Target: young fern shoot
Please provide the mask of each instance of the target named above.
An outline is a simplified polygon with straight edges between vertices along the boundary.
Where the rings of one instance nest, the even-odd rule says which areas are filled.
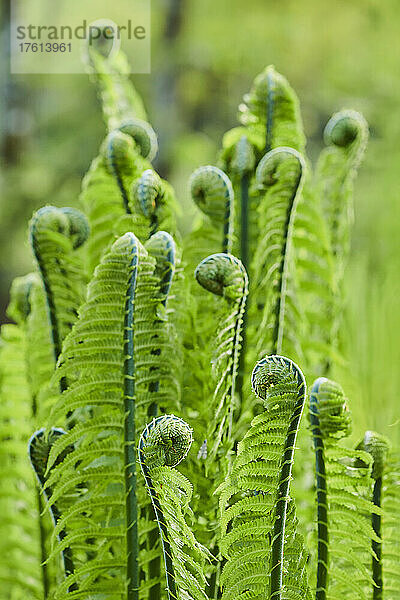
[[[361,450],[355,451],[340,446],[337,441],[351,432],[351,420],[346,398],[342,389],[337,383],[323,377],[316,380],[311,389],[309,411],[316,461],[316,478],[318,537],[318,549],[316,591],[316,600],[332,599],[339,597],[365,599],[365,588],[371,583],[370,575],[364,564],[371,551],[371,537],[379,541],[367,519],[374,513],[374,505],[366,499],[369,487],[370,461],[367,453]],[[360,468],[354,467],[359,462]]]
[[[46,296],[53,346],[54,359],[56,363],[60,354],[62,341],[71,328],[77,317],[77,310],[83,299],[83,286],[82,275],[79,262],[73,255],[73,251],[81,246],[89,236],[89,227],[86,217],[79,211],[70,207],[58,208],[51,206],[45,206],[35,213],[30,224],[30,241],[43,283]],[[61,387],[65,390],[65,382],[61,382]]]
[[[351,427],[350,415],[343,392],[338,385],[324,378],[319,378],[313,384],[310,395],[309,415],[315,453],[316,467],[317,517],[318,529],[318,552],[317,563],[316,600],[326,600],[328,587],[329,555],[328,494],[325,461],[324,440],[330,436],[337,438],[348,435]]]
[[[305,568],[306,556],[302,540],[296,532],[296,521],[294,504],[290,497],[289,492],[296,439],[306,394],[304,377],[298,366],[290,360],[281,356],[268,356],[257,363],[253,371],[252,380],[253,391],[264,401],[265,411],[253,419],[250,429],[238,446],[238,451],[228,478],[219,488],[221,515],[221,532],[220,549],[227,561],[222,573],[223,600],[240,600],[264,597],[276,600],[298,598],[299,592],[309,599],[309,589]]]
[[[240,260],[229,254],[220,253],[211,255],[202,261],[196,269],[195,276],[199,284],[207,290],[225,299],[228,305],[228,315],[222,321],[218,328],[214,365],[215,390],[210,411],[213,416],[208,427],[208,440],[213,440],[208,455],[208,464],[215,459],[219,447],[223,440],[229,444],[233,443],[233,417],[235,406],[236,380],[240,359],[242,325],[248,290],[248,279],[246,271]]]
[[[207,553],[196,541],[185,520],[185,516],[192,492],[190,482],[172,468],[178,465],[185,457],[190,449],[192,441],[192,430],[183,420],[172,415],[163,415],[153,420],[144,430],[140,438],[138,451],[140,465],[152,503],[160,534],[164,558],[168,600],[175,600],[182,597],[192,600],[207,600],[203,590],[205,583],[203,568]]]
[[[382,497],[383,477],[389,449],[389,442],[385,437],[373,431],[366,431],[362,442],[357,446],[372,456],[373,462],[371,475],[374,481],[372,500],[373,504],[380,509],[382,505]],[[384,596],[382,558],[382,549],[383,539],[380,513],[372,513],[372,524],[373,530],[377,537],[372,539],[372,564],[373,586],[373,600],[383,600]]]

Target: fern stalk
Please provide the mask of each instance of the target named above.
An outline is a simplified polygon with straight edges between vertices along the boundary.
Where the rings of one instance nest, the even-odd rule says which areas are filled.
[[[317,511],[318,558],[317,559],[317,571],[316,600],[326,600],[326,595],[328,579],[328,546],[329,542],[328,523],[328,510],[327,490],[326,473],[324,451],[324,443],[322,435],[318,413],[318,393],[320,385],[324,380],[320,377],[313,385],[311,389],[310,400],[310,422],[314,448],[315,452],[316,470]]]
[[[138,512],[136,492],[136,457],[135,438],[136,434],[135,421],[135,390],[134,331],[133,327],[134,315],[134,301],[137,277],[138,251],[134,236],[132,236],[131,261],[130,267],[131,271],[129,279],[126,300],[124,326],[124,352],[125,356],[124,369],[124,403],[125,411],[124,434],[125,477],[126,499],[127,554],[128,600],[139,600],[139,571],[138,556],[139,552],[138,533]]]

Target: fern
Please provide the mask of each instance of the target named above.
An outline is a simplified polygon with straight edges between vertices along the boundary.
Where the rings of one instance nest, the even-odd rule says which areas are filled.
[[[354,178],[363,156],[368,138],[368,127],[362,115],[354,111],[347,110],[334,114],[325,128],[325,139],[328,146],[321,154],[316,167],[312,193],[316,196],[317,203],[311,216],[314,223],[319,222],[319,240],[311,246],[311,252],[308,261],[301,264],[313,274],[307,299],[312,311],[309,315],[311,327],[310,337],[320,344],[322,357],[316,367],[319,371],[328,374],[334,359],[334,353],[339,350],[341,316],[343,312],[343,277],[350,245],[350,233],[353,220],[353,210],[352,197]],[[318,212],[323,215],[323,223],[318,216]]]
[[[104,56],[95,41],[91,40],[86,49],[85,57],[88,70],[97,88],[103,110],[104,119],[110,131],[118,127],[124,119],[131,118],[138,118],[146,121],[147,115],[142,101],[128,77],[130,71],[125,55],[120,51],[109,56]]]
[[[231,255],[221,253],[212,255],[203,260],[198,266],[195,273],[197,280],[201,286],[217,295],[223,296],[226,300],[229,308],[227,316],[223,320],[218,328],[215,355],[213,367],[215,380],[213,400],[208,408],[213,416],[208,427],[207,440],[213,440],[208,455],[209,463],[215,460],[216,454],[220,445],[223,441],[229,444],[234,440],[233,433],[233,427],[235,407],[235,384],[239,364],[242,322],[248,290],[248,280],[246,271],[240,261]]]
[[[300,369],[288,359],[278,356],[270,356],[260,361],[254,369],[252,379],[253,390],[264,400],[265,411],[254,419],[248,432],[238,446],[238,452],[228,479],[219,487],[221,514],[221,535],[220,548],[227,561],[223,571],[221,581],[224,586],[223,600],[246,598],[299,598],[309,594],[305,565],[306,557],[301,539],[295,532],[296,523],[293,502],[289,495],[289,490],[296,438],[305,399],[305,382]]]
[[[310,416],[316,459],[316,482],[318,506],[318,566],[316,588],[316,596],[317,600],[345,598],[367,598],[366,590],[371,583],[371,578],[365,563],[371,551],[371,539],[380,542],[368,519],[376,510],[368,498],[370,467],[371,461],[367,453],[360,450],[354,451],[337,445],[337,439],[350,433],[351,422],[344,394],[339,385],[325,378],[319,378],[314,382],[310,397]]]
[[[79,588],[74,597],[83,597],[89,593],[106,593],[111,572],[115,581],[114,596],[119,597],[137,597],[139,580],[137,568],[140,528],[151,529],[145,519],[146,503],[139,502],[141,512],[138,520],[137,502],[144,499],[144,489],[135,489],[135,451],[137,423],[145,422],[148,407],[155,401],[161,406],[173,407],[176,401],[177,384],[167,359],[172,353],[167,350],[169,342],[157,316],[157,279],[153,274],[155,263],[133,235],[128,233],[117,241],[103,259],[89,287],[87,302],[81,307],[79,320],[65,343],[56,379],[67,377],[70,384],[53,410],[51,421],[56,422],[72,413],[78,422],[66,435],[55,443],[50,452],[48,465],[49,475],[46,485],[54,490],[49,503],[55,503],[59,497],[71,494],[76,496],[75,502],[63,515],[56,532],[62,527],[68,531],[65,539],[54,547],[57,552],[69,545],[77,559],[75,572],[57,592],[57,598],[63,598],[69,584],[76,582]],[[70,444],[75,448],[59,466],[52,466]],[[151,382],[160,382],[157,391],[150,389]],[[145,569],[148,558],[144,554],[140,567]],[[153,351],[161,348],[163,359]],[[144,594],[145,583],[139,582]],[[169,366],[163,370],[163,363]]]
[[[150,495],[162,542],[168,596],[169,600],[179,598],[203,600],[207,597],[203,589],[206,583],[203,571],[203,565],[208,555],[205,549],[197,543],[185,519],[185,513],[189,512],[189,504],[192,493],[192,487],[188,480],[171,468],[180,463],[189,451],[192,441],[192,431],[185,422],[172,415],[164,415],[154,420],[144,429],[139,442],[139,460],[148,491]]]
[[[45,289],[55,362],[60,354],[62,341],[75,321],[78,308],[83,298],[83,291],[82,270],[78,258],[73,255],[73,251],[84,243],[89,233],[88,225],[84,215],[75,209],[46,206],[38,211],[33,217],[30,224],[30,238],[33,251]]]
[[[371,475],[374,481],[372,497],[372,503],[381,510],[382,504],[382,491],[383,475],[389,449],[389,443],[386,438],[372,431],[367,431],[359,447],[370,454],[373,460]],[[382,545],[382,520],[380,512],[372,514],[372,527],[375,535],[372,539],[372,565],[373,587],[373,600],[383,600]]]
[[[0,579],[3,596],[17,600],[29,597],[40,599],[49,592],[50,585],[48,569],[40,564],[46,559],[45,537],[40,528],[39,514],[41,510],[35,490],[35,484],[26,455],[26,443],[32,427],[32,399],[26,373],[25,355],[26,349],[26,340],[23,330],[16,325],[11,324],[2,326],[1,335],[0,362],[0,451],[1,459],[0,482],[0,509],[2,517],[0,523],[1,556],[0,567]]]
[[[266,352],[272,354],[281,352],[283,347],[292,355],[298,356],[302,353],[298,345],[299,336],[296,332],[299,321],[299,309],[296,302],[294,286],[294,268],[292,250],[292,241],[297,199],[300,191],[305,166],[301,156],[291,148],[277,148],[264,156],[257,168],[256,175],[257,184],[264,197],[260,203],[258,211],[260,228],[265,232],[256,249],[252,270],[253,276],[253,292],[250,319],[257,324],[256,315],[261,310],[262,317],[261,324],[253,334],[256,340],[257,356]]]

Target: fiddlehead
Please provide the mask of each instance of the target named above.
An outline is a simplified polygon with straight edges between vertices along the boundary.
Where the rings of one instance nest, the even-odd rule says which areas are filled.
[[[205,556],[204,550],[196,541],[185,522],[183,510],[187,504],[191,495],[189,482],[172,468],[179,464],[186,456],[192,444],[192,430],[183,420],[172,415],[163,415],[153,420],[144,430],[140,438],[138,450],[140,465],[152,503],[159,529],[163,552],[168,598],[173,600],[184,595],[192,599],[205,598],[200,586],[204,585],[204,576],[202,572],[202,562]],[[182,508],[182,501],[179,497],[183,498],[187,496]],[[189,559],[190,572],[185,563]]]
[[[157,205],[162,197],[163,193],[162,183],[160,178],[156,172],[151,169],[147,169],[142,174],[138,180],[134,184],[132,193],[145,217],[150,221],[150,235],[156,232],[158,226],[157,209]]]
[[[223,225],[223,233],[222,248],[223,252],[230,252],[232,248],[233,229],[234,217],[234,196],[231,182],[226,174],[215,166],[205,166],[199,168],[192,174],[189,182],[192,198],[199,208],[203,212],[210,218],[212,224],[215,226]]]
[[[252,284],[254,290],[251,309],[254,315],[262,311],[262,324],[255,333],[257,352],[280,353],[285,343],[292,348],[292,354],[299,354],[298,341],[298,309],[295,298],[292,247],[297,204],[301,190],[305,167],[303,159],[299,153],[291,148],[277,148],[264,156],[258,165],[256,172],[256,184],[263,197],[259,204],[259,226],[262,236],[255,252],[252,269],[253,275]]]
[[[12,283],[10,291],[10,303],[7,309],[7,315],[17,323],[25,323],[31,311],[30,295],[34,284],[37,283],[38,278],[36,273],[29,273],[28,275],[21,277],[15,278]]]
[[[308,597],[309,589],[305,570],[306,556],[302,539],[296,532],[296,521],[294,504],[289,493],[296,439],[305,398],[305,384],[302,372],[291,360],[280,356],[268,356],[257,363],[252,373],[252,388],[263,402],[265,410],[253,420],[250,428],[238,446],[238,452],[227,480],[220,486],[221,534],[220,548],[227,561],[222,573],[222,582],[224,586],[223,600],[259,598],[261,594],[270,598],[292,597],[294,590],[303,597]]]
[[[157,135],[149,123],[143,120],[131,118],[122,121],[118,128],[121,132],[130,136],[134,141],[140,152],[141,156],[151,162],[153,161],[158,151],[158,146]]]
[[[220,253],[211,255],[202,261],[196,268],[195,275],[198,282],[202,287],[216,295],[221,296],[228,302],[228,315],[221,322],[218,328],[214,363],[213,368],[215,387],[211,412],[213,418],[208,428],[208,439],[213,440],[209,458],[213,459],[222,440],[231,440],[236,388],[236,379],[239,365],[241,346],[241,334],[243,318],[248,291],[248,279],[246,271],[241,262],[232,255]]]
[[[368,126],[363,116],[358,112],[351,110],[343,110],[333,115],[327,124],[324,133],[324,137],[327,148],[321,155],[317,167],[317,190],[320,194],[324,215],[329,227],[331,240],[331,247],[333,254],[339,262],[339,266],[346,259],[349,245],[349,229],[353,220],[352,189],[355,176],[363,156],[368,139]]]
[[[52,428],[48,433],[43,429],[36,431],[29,440],[28,447],[29,458],[33,469],[36,475],[40,490],[50,511],[55,528],[60,521],[61,513],[56,504],[49,502],[53,491],[46,484],[46,474],[49,455],[52,446],[59,437],[66,435],[64,430],[56,428]],[[66,547],[61,551],[65,576],[66,577],[74,574],[74,566],[71,549]],[[57,464],[63,460],[72,449],[72,447],[67,447],[62,454],[58,457]],[[66,533],[63,529],[58,532],[58,539],[60,543],[66,538]],[[69,588],[70,592],[77,589],[76,585],[72,584]]]
[[[357,447],[363,450],[372,456],[373,462],[371,475],[374,481],[372,500],[373,504],[380,509],[382,505],[382,496],[383,476],[387,460],[387,456],[390,448],[387,438],[373,431],[366,431],[363,440]],[[382,560],[382,543],[383,539],[382,532],[381,513],[372,513],[372,528],[378,539],[372,539],[372,562],[373,588],[373,600],[382,600],[384,596]]]
[[[315,453],[316,467],[317,512],[318,534],[318,552],[317,565],[316,600],[326,600],[328,587],[329,548],[328,497],[325,460],[324,439],[332,437],[336,438],[349,435],[351,427],[351,420],[343,391],[339,385],[325,378],[319,378],[313,384],[310,395],[309,415]]]
[[[30,240],[45,290],[53,345],[54,358],[56,362],[61,351],[62,341],[76,319],[76,312],[82,298],[82,291],[79,286],[81,277],[79,266],[70,255],[72,251],[82,245],[88,237],[89,227],[85,216],[78,210],[71,208],[57,208],[53,206],[45,206],[34,214],[30,223]]]

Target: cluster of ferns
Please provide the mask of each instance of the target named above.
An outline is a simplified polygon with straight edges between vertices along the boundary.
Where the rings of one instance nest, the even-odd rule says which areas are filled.
[[[239,108],[239,125],[225,134],[216,166],[199,166],[187,182],[197,213],[191,232],[183,238],[176,226],[180,208],[171,186],[152,167],[158,143],[141,100],[128,77],[129,68],[122,53],[108,57],[90,48],[91,76],[98,90],[106,126],[106,136],[84,179],[78,208],[46,205],[33,215],[28,231],[35,271],[13,282],[8,315],[15,322],[2,326],[0,353],[0,597],[12,600],[311,600],[393,600],[400,597],[400,460],[384,436],[369,430],[355,449],[342,441],[351,431],[351,415],[344,390],[333,380],[342,349],[343,281],[350,243],[353,182],[367,142],[368,128],[361,114],[349,109],[336,113],[325,126],[325,146],[313,169],[307,159],[298,101],[286,79],[271,66],[258,75]]]

